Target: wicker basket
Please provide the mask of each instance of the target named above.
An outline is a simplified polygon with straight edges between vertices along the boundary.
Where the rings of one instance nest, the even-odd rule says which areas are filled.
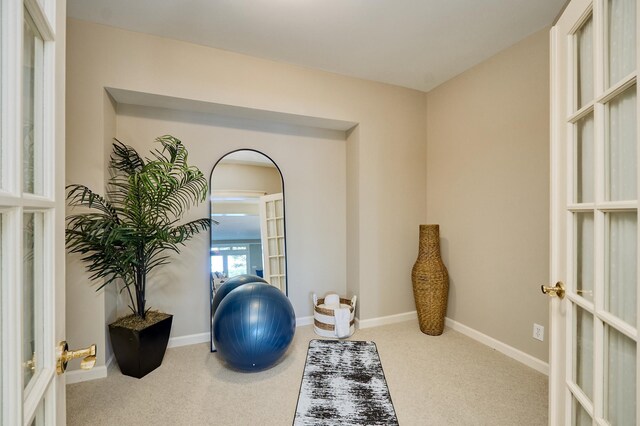
[[[324,298],[319,298],[313,293],[314,311],[314,332],[320,336],[331,338],[337,338],[335,327],[334,309],[325,306],[324,302]],[[341,308],[349,308],[350,314],[350,328],[348,337],[352,335],[355,331],[355,318],[356,296],[353,296],[351,300],[343,298],[339,299]]]

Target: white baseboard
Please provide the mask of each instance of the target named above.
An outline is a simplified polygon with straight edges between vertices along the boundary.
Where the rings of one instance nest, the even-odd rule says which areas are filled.
[[[65,372],[66,383],[67,385],[77,383],[93,380],[99,379],[106,378],[108,369],[114,359],[113,354],[107,361],[105,365],[92,368],[91,370],[74,370]]]
[[[445,318],[445,325],[450,328],[500,352],[546,375],[549,375],[549,364],[474,329],[449,318]],[[103,378],[107,377],[107,371],[114,359],[113,354],[103,366],[96,367],[90,370],[75,370],[66,372],[66,383],[70,384]],[[416,310],[399,314],[363,320],[356,319],[356,328],[363,329],[397,323],[417,319]],[[189,345],[209,342],[210,332],[195,334],[170,338],[167,347],[171,348]],[[314,316],[296,317],[296,327],[313,324]]]
[[[546,375],[549,375],[549,364],[538,359],[515,348],[478,331],[449,318],[445,318],[445,325],[452,329],[492,348]]]
[[[416,311],[412,311],[388,316],[369,319],[361,320],[358,318],[356,318],[356,326],[358,329],[362,329],[397,323],[411,320],[417,318],[417,314]]]
[[[109,369],[111,365],[114,361],[115,359],[115,355],[112,353],[106,363],[106,366],[107,370]]]
[[[296,320],[296,327],[304,326],[309,325],[313,325],[314,323],[314,317],[312,316],[308,316],[304,317],[297,317]]]
[[[167,348],[172,348],[196,344],[210,342],[210,335],[209,331],[204,333],[200,333],[189,335],[183,336],[179,336],[170,338],[168,343]],[[296,327],[302,326],[309,325],[313,324],[313,316],[306,317],[300,317],[296,318]]]
[[[204,333],[200,333],[189,335],[174,337],[170,338],[168,343],[167,348],[172,348],[190,345],[209,342],[210,340],[210,335],[209,331]]]
[[[450,328],[500,352],[546,375],[549,375],[549,364],[540,360],[513,347],[449,318],[445,318],[445,325]],[[356,328],[361,329],[369,328],[417,319],[417,311],[404,312],[405,313],[363,320],[356,319]]]
[[[66,378],[66,384],[70,384],[83,382],[97,379],[106,378],[108,369],[114,360],[114,356],[112,354],[105,365],[96,367],[90,370],[77,370],[69,371],[65,374]],[[209,342],[210,338],[210,333],[200,333],[192,335],[181,336],[170,338],[168,343],[167,348],[171,348],[195,344]]]
[[[77,383],[93,380],[105,378],[107,377],[107,366],[101,366],[95,367],[90,370],[77,370],[69,371],[65,373],[67,385]]]

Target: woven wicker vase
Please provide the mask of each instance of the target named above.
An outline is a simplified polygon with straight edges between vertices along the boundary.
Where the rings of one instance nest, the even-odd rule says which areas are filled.
[[[447,306],[449,282],[447,269],[441,259],[439,241],[439,225],[420,225],[419,252],[418,257],[412,269],[412,280],[414,296],[421,331],[426,334],[436,336],[442,334],[444,329],[444,320]]]

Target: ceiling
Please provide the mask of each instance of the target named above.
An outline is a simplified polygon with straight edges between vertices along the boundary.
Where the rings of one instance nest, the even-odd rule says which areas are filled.
[[[225,241],[250,240],[261,240],[260,219],[259,215],[244,215],[242,216],[213,216],[211,217],[219,223],[213,225],[213,232],[215,236],[213,243],[222,243]]]
[[[147,33],[307,67],[427,91],[537,31],[551,25],[566,0],[68,0],[68,16],[139,32]]]

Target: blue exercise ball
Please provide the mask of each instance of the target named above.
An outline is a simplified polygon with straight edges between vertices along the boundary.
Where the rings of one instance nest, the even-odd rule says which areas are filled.
[[[277,288],[265,283],[249,283],[233,289],[220,303],[213,319],[213,341],[219,355],[233,368],[246,371],[258,371],[271,367],[280,359],[292,342],[295,331],[295,313],[292,305],[288,298]]]
[[[225,281],[215,293],[212,301],[211,312],[212,320],[220,303],[226,295],[236,288],[242,285],[249,283],[258,282],[267,283],[267,281],[260,277],[255,275],[247,274],[243,274],[232,277]]]

